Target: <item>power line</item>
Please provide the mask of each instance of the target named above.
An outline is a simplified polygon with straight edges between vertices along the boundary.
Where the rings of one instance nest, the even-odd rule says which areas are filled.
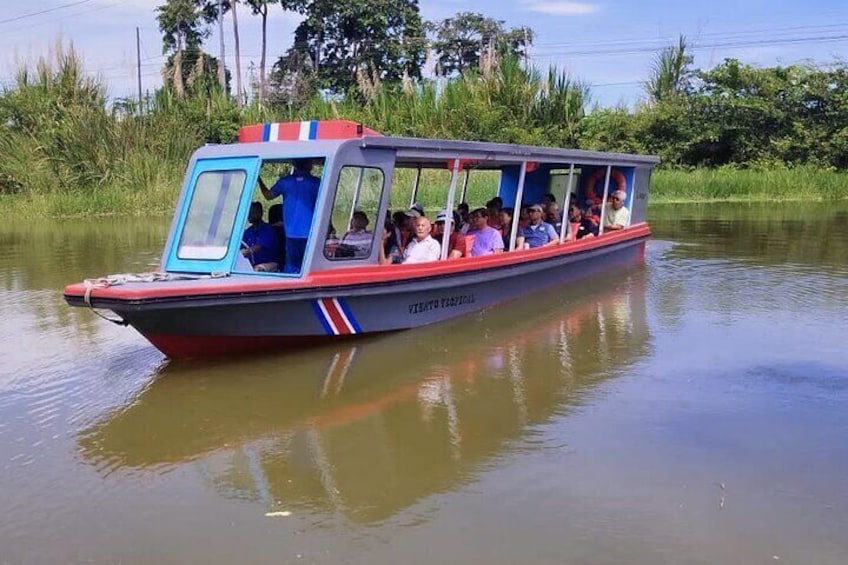
[[[824,24],[800,26],[762,28],[721,32],[694,34],[695,38],[709,38],[715,40],[725,40],[765,34],[772,36],[779,34],[783,37],[788,37],[792,35],[784,32],[802,31],[826,33],[830,32],[834,29],[843,30],[848,27],[848,23],[841,23],[837,24]],[[650,38],[643,36],[635,38],[625,38],[608,41],[590,41],[580,40],[581,45],[585,47],[592,46],[608,46],[624,44],[629,45],[649,43],[656,44],[662,47],[666,42],[676,41],[677,37]],[[573,45],[574,42],[560,42],[547,43],[534,43],[533,48],[556,47]]]
[[[4,20],[0,20],[0,24],[8,23],[31,17],[37,16],[66,8],[88,3],[93,0],[77,0],[77,1],[46,9],[21,15],[10,18]]]
[[[14,29],[4,30],[5,35],[13,34],[36,27],[56,22],[64,22],[69,19],[79,16],[111,8],[128,2],[130,0],[119,0],[111,4],[102,5],[85,10],[64,15],[60,17],[36,22],[25,26],[15,27]],[[82,0],[87,2],[92,0]]]
[[[848,33],[830,36],[812,37],[804,37],[770,40],[739,42],[720,42],[697,45],[690,47],[691,50],[718,49],[795,44],[808,44],[848,40]],[[548,58],[556,56],[586,57],[612,55],[631,55],[656,52],[656,47],[633,47],[633,48],[597,50],[568,50],[543,53]]]

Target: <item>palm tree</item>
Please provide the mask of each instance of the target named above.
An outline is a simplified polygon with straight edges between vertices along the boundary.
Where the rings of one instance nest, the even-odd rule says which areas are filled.
[[[687,52],[686,36],[680,35],[678,45],[665,48],[655,55],[651,71],[651,76],[643,85],[646,92],[651,102],[659,102],[673,97],[684,92],[687,87],[690,73],[689,67],[694,60]]]

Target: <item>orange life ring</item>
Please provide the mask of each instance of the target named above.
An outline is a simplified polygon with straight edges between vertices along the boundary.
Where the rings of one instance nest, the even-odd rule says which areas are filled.
[[[600,205],[603,200],[603,185],[600,190],[600,194],[596,187],[599,180],[605,179],[606,173],[606,168],[598,168],[588,177],[584,183],[584,196],[586,200],[591,200],[594,205]],[[610,175],[610,185],[613,190],[627,191],[627,183],[625,175],[618,169],[612,167]]]

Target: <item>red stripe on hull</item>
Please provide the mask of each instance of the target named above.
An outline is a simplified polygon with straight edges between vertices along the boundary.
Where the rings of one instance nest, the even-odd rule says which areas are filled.
[[[329,316],[332,322],[335,326],[340,335],[347,335],[351,333],[342,316],[338,309],[331,298],[323,298],[321,301]]]

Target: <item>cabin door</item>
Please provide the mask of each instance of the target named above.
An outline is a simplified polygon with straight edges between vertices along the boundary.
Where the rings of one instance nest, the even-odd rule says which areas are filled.
[[[258,157],[228,157],[203,159],[196,161],[177,213],[177,218],[164,259],[165,269],[170,272],[205,273],[229,272],[240,249],[241,228],[245,223],[253,188],[256,182],[260,161]]]

